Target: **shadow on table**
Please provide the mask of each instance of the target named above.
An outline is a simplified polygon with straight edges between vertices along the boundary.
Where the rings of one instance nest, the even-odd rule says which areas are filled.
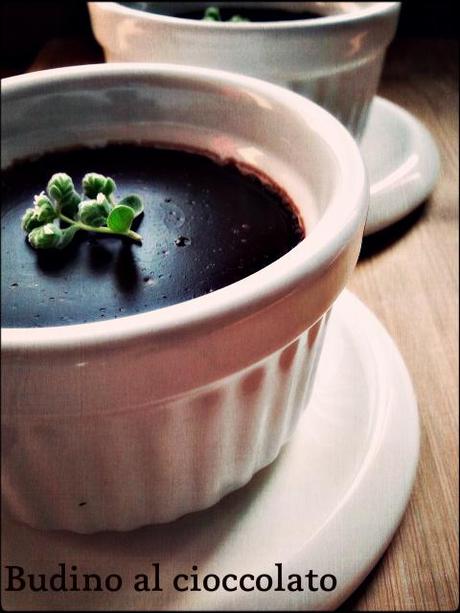
[[[389,248],[398,241],[410,231],[414,225],[420,221],[424,217],[427,212],[429,201],[427,200],[405,217],[391,226],[368,236],[364,237],[360,254],[359,261],[363,261],[371,258],[377,255],[385,249]]]
[[[386,551],[377,563],[361,584],[351,595],[348,599],[343,602],[337,610],[340,612],[347,612],[356,611],[359,605],[363,606],[365,603],[363,599],[369,587],[381,571],[381,568],[383,564],[383,560],[385,556]]]

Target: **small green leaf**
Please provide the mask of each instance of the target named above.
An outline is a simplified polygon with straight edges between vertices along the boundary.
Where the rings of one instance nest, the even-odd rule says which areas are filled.
[[[243,22],[249,22],[250,20],[246,18],[239,15],[233,15],[230,19],[229,21],[234,23]]]
[[[53,206],[53,204],[43,191],[39,194],[34,196],[34,207],[39,208],[43,206]]]
[[[50,201],[44,202],[38,207],[37,213],[37,218],[40,223],[43,224],[51,222],[57,217],[56,211]]]
[[[218,7],[210,6],[211,7],[207,7],[204,13],[203,20],[210,21],[221,21],[220,11]]]
[[[34,196],[34,208],[28,208],[22,217],[21,224],[22,229],[28,232],[36,228],[52,221],[57,217],[57,213],[48,197],[42,192],[41,194]]]
[[[21,226],[24,231],[28,233],[32,231],[33,229],[38,227],[43,224],[38,220],[37,212],[35,208],[27,208],[21,219]]]
[[[95,227],[100,227],[106,225],[107,218],[112,208],[103,194],[99,194],[97,200],[89,200],[83,201],[79,204],[78,215],[80,220],[86,224]]]
[[[134,218],[134,213],[133,209],[127,206],[123,205],[116,205],[112,210],[109,215],[107,219],[107,226],[113,231],[119,233],[124,233],[128,231]]]
[[[125,197],[120,201],[119,200],[118,206],[122,206],[121,205],[130,207],[133,210],[135,218],[141,214],[144,210],[144,206],[142,200],[138,196],[134,195],[129,195]]]
[[[63,249],[69,245],[76,233],[79,229],[77,226],[73,225],[61,230],[61,236],[59,242],[55,247],[59,249]]]
[[[83,190],[85,195],[90,198],[96,198],[99,193],[101,193],[108,197],[116,191],[116,185],[112,178],[96,173],[88,173],[83,177],[82,184]]]
[[[115,182],[112,178],[108,177],[107,178],[106,184],[102,192],[103,193],[108,197],[113,193],[115,192],[117,188]]]
[[[59,245],[62,235],[62,231],[59,227],[52,223],[47,224],[33,229],[28,235],[28,240],[32,247],[36,249],[46,249],[56,247]]]
[[[57,173],[53,175],[48,183],[47,189],[49,196],[55,200],[60,210],[64,214],[72,218],[76,214],[81,198],[77,192],[75,191],[73,182],[69,175],[65,173]]]

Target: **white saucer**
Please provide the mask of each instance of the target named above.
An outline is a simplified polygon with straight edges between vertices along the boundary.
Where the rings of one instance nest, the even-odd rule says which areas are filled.
[[[5,518],[3,533],[3,564],[20,564],[26,573],[56,573],[60,562],[77,566],[78,573],[119,574],[123,580],[122,590],[113,592],[4,592],[3,603],[7,608],[38,610],[189,610],[267,609],[285,610],[334,609],[358,586],[385,550],[401,518],[409,498],[418,459],[419,431],[417,408],[410,379],[398,350],[382,326],[364,305],[349,292],[344,292],[333,309],[311,401],[292,440],[273,464],[259,473],[248,486],[230,495],[214,507],[164,526],[146,527],[132,532],[79,535],[63,532],[39,532]],[[228,573],[274,573],[276,562],[282,563],[285,576],[292,573],[334,574],[337,579],[337,588],[331,592],[252,591],[178,592],[171,588],[172,577],[180,573],[192,574],[192,565],[197,565],[199,574],[215,573],[221,578]],[[153,574],[151,563],[160,562],[162,592],[135,592],[132,587],[136,573]]]
[[[371,202],[365,232],[365,236],[384,228],[401,219],[423,202],[431,193],[438,177],[440,164],[438,149],[430,133],[414,116],[397,105],[380,97],[375,97],[372,103],[368,122],[361,144],[361,149],[369,174],[371,189]]]

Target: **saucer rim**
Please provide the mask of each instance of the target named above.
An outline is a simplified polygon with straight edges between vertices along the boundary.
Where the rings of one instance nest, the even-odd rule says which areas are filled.
[[[370,235],[386,228],[401,220],[427,200],[436,186],[440,173],[440,155],[438,147],[431,133],[418,118],[398,104],[380,96],[375,96],[371,104],[367,126],[363,137],[369,138],[367,131],[372,129],[372,114],[379,114],[384,118],[390,115],[396,117],[405,130],[409,130],[416,141],[414,152],[418,154],[419,159],[417,167],[424,169],[417,182],[411,188],[401,187],[407,175],[402,174],[398,182],[376,194],[372,194],[372,188],[376,181],[368,170],[371,193],[369,211],[364,232],[364,237]],[[403,166],[404,160],[392,167],[391,173]],[[363,158],[367,169],[366,153],[362,151]],[[389,203],[391,203],[391,208],[387,209]]]

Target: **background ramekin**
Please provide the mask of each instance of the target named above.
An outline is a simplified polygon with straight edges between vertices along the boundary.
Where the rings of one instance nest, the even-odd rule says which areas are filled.
[[[324,331],[325,316],[353,270],[358,256],[368,203],[368,184],[359,151],[350,134],[327,112],[293,92],[251,78],[205,69],[149,64],[104,64],[44,71],[5,79],[2,85],[2,160],[5,167],[15,159],[78,144],[92,145],[115,141],[145,141],[197,147],[248,164],[272,178],[293,198],[308,228],[308,237],[282,258],[251,276],[208,295],[151,312],[109,321],[59,327],[2,330],[2,462],[4,498],[11,514],[33,526],[90,532],[107,529],[125,530],[154,522],[163,522],[209,506],[248,481],[256,471],[273,461],[291,434],[308,399]]]
[[[399,2],[256,2],[190,2],[132,3],[132,8],[113,2],[88,2],[94,35],[103,48],[107,62],[133,61],[164,62],[223,69],[257,77],[285,86],[313,100],[331,112],[359,139],[363,133],[371,101],[376,93],[386,49],[395,34],[400,7]],[[179,18],[162,14],[202,8],[209,5],[250,5],[278,7],[288,10],[310,10],[325,16],[316,19],[278,22],[219,23]],[[149,13],[133,8],[137,4],[149,4],[158,14]]]

